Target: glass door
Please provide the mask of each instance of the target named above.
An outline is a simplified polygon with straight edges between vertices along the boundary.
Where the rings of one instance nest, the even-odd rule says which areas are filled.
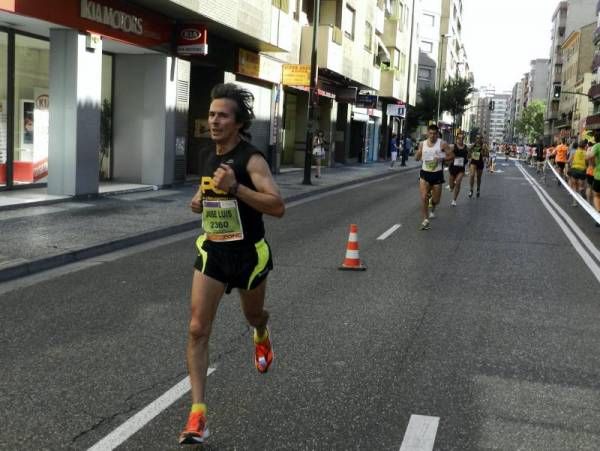
[[[48,173],[48,144],[49,120],[49,42],[44,40],[22,35],[15,35],[14,116],[14,136],[12,154],[12,180],[14,185],[23,185],[35,183],[46,183]]]
[[[8,163],[8,154],[7,150],[8,146],[7,120],[8,116],[7,111],[7,94],[8,56],[8,34],[5,32],[0,32],[0,189],[5,188],[8,182],[8,173],[7,169]]]

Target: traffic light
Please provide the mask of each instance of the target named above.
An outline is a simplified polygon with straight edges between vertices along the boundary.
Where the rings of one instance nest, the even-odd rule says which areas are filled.
[[[559,99],[561,94],[561,86],[559,85],[554,85],[553,90],[553,98],[555,99]]]
[[[490,111],[493,111],[495,107],[495,100],[494,102],[493,100],[489,102],[488,107]]]

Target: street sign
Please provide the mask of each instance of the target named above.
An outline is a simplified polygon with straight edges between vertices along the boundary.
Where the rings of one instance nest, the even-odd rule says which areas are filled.
[[[404,104],[389,104],[387,105],[386,114],[389,116],[394,116],[403,117],[403,119],[406,115],[406,105]]]

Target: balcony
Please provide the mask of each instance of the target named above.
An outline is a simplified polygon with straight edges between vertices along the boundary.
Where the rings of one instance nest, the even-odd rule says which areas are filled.
[[[600,40],[600,27],[597,27],[594,32],[593,35],[593,41],[594,45],[597,45]]]
[[[402,100],[406,100],[406,96],[403,96],[403,90],[401,80],[399,80],[397,75],[399,72],[392,69],[390,70],[385,70],[381,71],[381,84],[379,94],[382,97],[388,97],[397,99]]]
[[[591,70],[592,72],[596,72],[598,68],[599,66],[600,68],[600,52],[597,51],[594,55],[592,63]]]
[[[340,29],[331,25],[320,25],[318,32],[318,66],[322,69],[327,69],[361,84],[373,89],[378,89],[380,80],[379,75],[380,68],[373,66],[374,55],[365,49],[363,45],[357,43],[343,34]],[[310,64],[311,60],[312,38],[312,26],[302,27],[302,33],[300,57],[300,64]]]
[[[593,115],[587,116],[586,120],[585,121],[585,128],[589,130],[593,130],[600,129],[600,114],[595,114]]]
[[[587,93],[591,101],[597,101],[600,97],[600,84],[593,84]]]

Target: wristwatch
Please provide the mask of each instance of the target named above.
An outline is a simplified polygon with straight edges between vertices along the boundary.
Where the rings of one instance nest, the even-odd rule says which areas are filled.
[[[231,186],[228,191],[228,194],[236,197],[239,186],[239,184],[236,180]]]

